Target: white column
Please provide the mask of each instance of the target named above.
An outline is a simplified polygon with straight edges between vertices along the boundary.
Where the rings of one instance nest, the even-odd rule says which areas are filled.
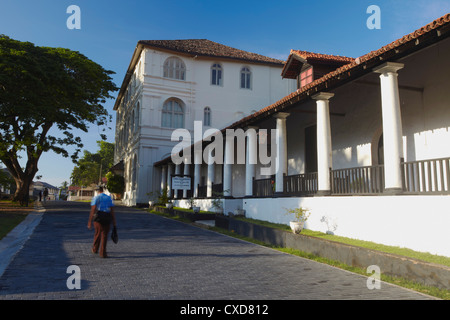
[[[286,118],[290,115],[287,113],[280,112],[274,115],[276,119],[276,151],[277,149],[276,158],[276,162],[275,185],[275,193],[280,194],[284,193],[284,175],[287,174],[287,139],[286,122]]]
[[[404,64],[399,63],[387,62],[373,71],[380,74],[382,112],[383,134],[384,161],[385,181],[385,190],[394,192],[403,190],[402,179],[401,162],[403,158],[403,151],[402,128],[400,104],[398,85],[398,76],[397,71],[403,68]]]
[[[214,159],[212,154],[213,150],[210,149],[208,155],[208,163],[207,172],[208,170],[207,177],[207,197],[210,198],[213,196],[212,191],[212,185],[214,181],[215,173],[215,162],[213,161]]]
[[[231,197],[232,193],[232,174],[234,159],[234,135],[227,135],[225,141],[225,149],[223,169],[223,193],[225,197]]]
[[[255,166],[257,162],[257,127],[248,127],[246,135],[247,135],[246,156],[246,179],[245,192],[245,196],[249,197],[253,196],[253,179],[255,176]]]
[[[188,176],[190,172],[190,164],[188,162],[188,158],[185,158],[184,165],[184,176]],[[183,198],[187,198],[187,192],[188,192],[187,190],[183,190]]]
[[[176,175],[180,175],[181,171],[181,164],[176,164],[175,167],[175,173]],[[174,198],[178,198],[178,189],[175,189],[173,190],[174,194]]]
[[[317,114],[317,158],[318,166],[317,164],[318,174],[318,194],[321,195],[329,194],[331,192],[330,173],[332,166],[332,156],[331,133],[329,107],[329,99],[335,95],[332,93],[321,92],[311,97],[316,100]]]
[[[198,198],[198,186],[200,182],[201,170],[202,156],[202,152],[201,150],[199,151],[195,151],[194,154],[194,177],[193,196],[194,198]]]
[[[162,166],[161,171],[161,191],[162,193],[164,189],[167,188],[167,166]]]
[[[167,196],[170,198],[172,195],[172,189],[171,184],[172,186],[172,181],[171,176],[173,172],[173,166],[172,164],[168,164],[167,169]]]

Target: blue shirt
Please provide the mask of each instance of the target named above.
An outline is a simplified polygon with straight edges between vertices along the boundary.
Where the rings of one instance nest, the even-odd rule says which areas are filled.
[[[107,195],[103,193],[101,193],[97,195],[97,196],[93,198],[91,202],[91,206],[93,206],[95,205],[98,211],[110,212],[110,208],[114,206],[114,204],[110,196]]]

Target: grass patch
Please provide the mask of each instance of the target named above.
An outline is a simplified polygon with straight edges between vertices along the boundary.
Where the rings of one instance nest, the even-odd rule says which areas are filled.
[[[0,213],[0,240],[2,239],[12,230],[25,219],[26,215],[27,214],[18,214],[4,213]]]
[[[160,212],[159,212],[155,210],[147,210],[148,212],[161,216],[175,220],[187,223],[191,223],[192,221],[187,218],[185,218],[175,214],[176,215],[172,215],[168,213]]]
[[[181,211],[189,213],[193,213],[193,210],[192,209],[188,209],[179,207],[173,207],[174,211],[175,210]],[[200,210],[199,213],[204,214],[209,214],[214,215],[215,213],[208,211],[204,211]]]
[[[21,206],[19,203],[8,200],[2,200],[0,203],[0,240],[6,236],[6,235],[26,218],[27,214],[34,210],[34,206],[30,205],[27,207]]]
[[[450,267],[450,258],[448,257],[436,255],[426,252],[420,252],[405,248],[378,244],[373,242],[355,239],[339,236],[327,234],[322,232],[303,229],[301,233],[305,235],[324,239],[337,242],[379,251],[421,260],[426,262],[438,264]],[[234,217],[237,219],[264,226],[287,231],[291,231],[290,227],[286,225],[273,223],[242,217]]]

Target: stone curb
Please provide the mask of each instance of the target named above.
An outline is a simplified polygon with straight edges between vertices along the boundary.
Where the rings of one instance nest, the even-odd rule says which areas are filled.
[[[280,230],[262,226],[226,217],[216,216],[216,226],[227,229],[240,235],[255,239],[276,246],[290,248],[313,254],[317,256],[341,262],[348,265],[366,269],[370,266],[375,265],[379,267],[382,274],[401,277],[424,285],[436,287],[442,289],[450,290],[450,268],[446,266],[430,263],[415,259],[350,245],[328,240],[300,234],[296,234]]]
[[[0,242],[0,278],[8,266],[13,259],[16,254],[20,251],[25,243],[29,238],[33,232],[35,228],[41,221],[43,214],[45,211],[41,204],[37,204],[34,211],[28,214],[26,218],[18,225],[5,236]]]

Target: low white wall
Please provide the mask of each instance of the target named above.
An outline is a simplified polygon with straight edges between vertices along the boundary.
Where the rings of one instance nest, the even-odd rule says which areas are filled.
[[[337,226],[334,234],[357,239],[371,241],[382,244],[404,247],[419,251],[442,255],[450,257],[450,196],[374,196],[282,198],[244,199],[243,204],[247,217],[271,222],[288,224],[290,219],[285,213],[284,208],[307,207],[312,213],[305,225],[307,229],[326,232],[328,228],[321,218],[327,217],[330,222],[335,221]]]

